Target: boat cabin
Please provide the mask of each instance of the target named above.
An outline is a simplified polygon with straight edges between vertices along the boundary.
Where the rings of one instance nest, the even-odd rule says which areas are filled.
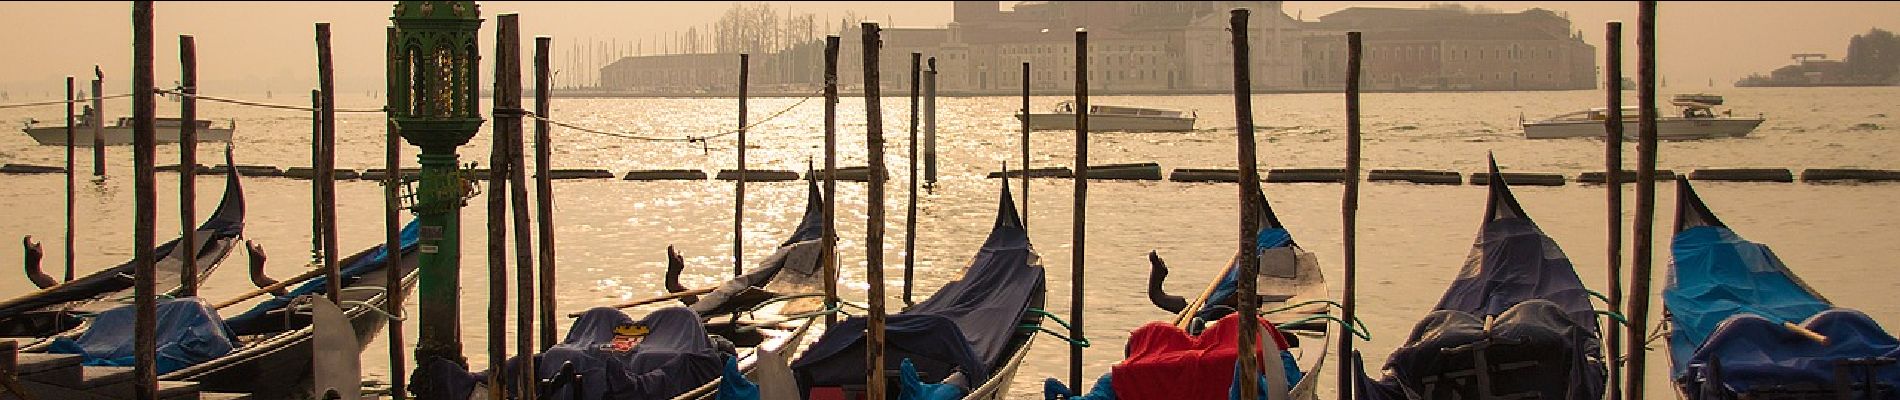
[[[1094,115],[1134,116],[1143,117],[1176,118],[1184,117],[1185,112],[1177,110],[1111,105],[1090,105],[1088,114]],[[1055,113],[1072,114],[1076,111],[1074,101],[1062,101],[1055,106]]]
[[[170,118],[160,117],[155,119],[155,128],[177,128],[181,126],[182,119],[178,118]],[[129,127],[133,125],[133,117],[121,117],[116,122],[115,126],[124,127]],[[210,129],[211,125],[211,121],[207,120],[196,120],[196,127],[199,129]]]

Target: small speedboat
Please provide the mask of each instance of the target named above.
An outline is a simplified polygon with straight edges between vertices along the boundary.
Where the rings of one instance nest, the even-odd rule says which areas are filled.
[[[1117,105],[1089,105],[1088,120],[1090,131],[1153,132],[1184,132],[1193,130],[1196,114],[1178,110]],[[1064,101],[1057,104],[1052,113],[1030,113],[1027,117],[1031,130],[1075,130],[1075,107],[1074,101]],[[1014,115],[1020,120],[1025,117],[1022,113]]]
[[[22,129],[40,145],[63,146],[67,144],[67,126],[37,126],[30,122]],[[104,145],[131,145],[133,140],[132,117],[121,117],[112,125],[103,127]],[[210,120],[196,120],[196,134],[198,142],[229,142],[235,130],[235,121],[221,127],[213,126]],[[155,122],[155,143],[177,143],[181,141],[180,129],[184,121],[178,118],[157,118]],[[90,118],[82,118],[74,125],[73,140],[75,146],[92,146],[94,142],[94,130],[89,122]]]
[[[1660,140],[1688,140],[1745,136],[1765,121],[1763,117],[1733,117],[1731,112],[1725,110],[1719,117],[1713,108],[1724,104],[1722,96],[1704,94],[1683,94],[1675,97],[1671,103],[1680,111],[1673,115],[1660,115],[1657,121],[1657,135]],[[1609,114],[1607,108],[1592,109],[1564,114],[1539,121],[1521,122],[1526,139],[1548,139],[1585,137],[1600,138],[1607,134],[1603,125]],[[1640,108],[1635,106],[1625,106],[1622,110],[1625,140],[1635,140],[1639,135],[1637,124]]]

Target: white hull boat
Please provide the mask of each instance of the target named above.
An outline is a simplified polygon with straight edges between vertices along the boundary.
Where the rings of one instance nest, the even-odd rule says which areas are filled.
[[[1185,132],[1194,130],[1195,115],[1177,110],[1124,106],[1102,105],[1091,105],[1089,113],[1089,127],[1091,131],[1117,132]],[[1065,101],[1058,104],[1053,113],[1030,113],[1027,118],[1031,130],[1072,130],[1076,128],[1074,106],[1073,102]],[[1022,113],[1014,115],[1020,120],[1025,117]]]
[[[63,146],[67,144],[66,126],[35,127],[29,124],[23,130],[41,145]],[[197,141],[202,143],[217,142],[230,142],[235,130],[235,123],[222,127],[213,127],[208,120],[198,120],[196,132]],[[133,130],[130,118],[121,118],[117,124],[103,127],[104,144],[110,146],[131,145],[133,140]],[[155,143],[177,143],[181,141],[180,131],[181,121],[176,118],[159,118],[155,123]],[[94,128],[85,123],[74,127],[73,138],[75,146],[92,146],[94,142]]]
[[[1660,140],[1687,140],[1738,137],[1745,136],[1762,123],[1765,119],[1757,118],[1681,118],[1672,117],[1657,119],[1657,135]],[[1584,121],[1544,121],[1523,123],[1526,139],[1552,139],[1585,137],[1601,138],[1607,135],[1604,122],[1600,120],[1588,120]],[[1624,140],[1635,140],[1639,137],[1638,123],[1627,119],[1623,122]]]
[[[1657,134],[1659,140],[1686,140],[1741,137],[1746,135],[1764,122],[1765,118],[1738,118],[1727,115],[1717,116],[1712,107],[1724,104],[1720,96],[1701,94],[1686,94],[1676,96],[1672,102],[1680,112],[1657,118]],[[1607,135],[1604,122],[1609,118],[1606,108],[1595,108],[1589,110],[1574,112],[1535,122],[1521,122],[1526,139],[1595,138],[1601,138]],[[1638,130],[1640,118],[1638,107],[1623,107],[1621,116],[1624,140],[1636,140],[1640,134]]]

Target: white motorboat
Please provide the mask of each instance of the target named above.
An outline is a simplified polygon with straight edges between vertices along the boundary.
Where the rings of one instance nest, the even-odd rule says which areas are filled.
[[[1688,140],[1745,136],[1762,123],[1764,118],[1733,117],[1729,111],[1724,111],[1719,117],[1712,108],[1723,104],[1723,97],[1707,94],[1686,94],[1676,96],[1671,103],[1680,111],[1675,115],[1661,115],[1657,121],[1657,135],[1660,140]],[[1594,108],[1589,110],[1574,112],[1556,116],[1542,121],[1521,122],[1526,139],[1543,139],[1589,137],[1598,138],[1606,136],[1605,123],[1609,113],[1606,108]],[[1638,136],[1639,107],[1627,106],[1622,111],[1625,140],[1635,140]]]
[[[1157,132],[1184,132],[1193,130],[1196,114],[1179,110],[1113,105],[1089,105],[1088,120],[1090,131]],[[1052,113],[1032,113],[1027,116],[1031,130],[1075,130],[1075,105],[1073,101],[1064,101],[1057,104]],[[1016,116],[1019,120],[1025,117],[1019,112]]]
[[[37,126],[31,121],[22,129],[41,145],[51,145],[62,146],[67,145],[66,126]],[[104,144],[110,146],[132,144],[133,136],[132,117],[121,117],[112,125],[103,127]],[[198,142],[230,142],[235,129],[234,121],[222,127],[214,127],[209,120],[196,120],[196,134]],[[157,118],[155,122],[155,143],[176,143],[180,141],[180,127],[184,124],[180,118]],[[92,146],[94,142],[94,129],[87,121],[91,118],[79,118],[80,122],[74,126],[74,146]]]

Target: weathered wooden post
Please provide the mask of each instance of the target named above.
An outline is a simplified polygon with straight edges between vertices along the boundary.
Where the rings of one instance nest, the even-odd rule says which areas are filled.
[[[924,123],[925,129],[924,138],[924,150],[925,188],[932,188],[937,181],[936,140],[936,123],[937,71],[935,57],[929,57],[926,62],[927,70],[924,77]]]
[[[1078,28],[1075,33],[1075,101],[1077,105],[1075,116],[1076,131],[1073,185],[1074,189],[1073,199],[1071,315],[1071,337],[1083,337],[1084,305],[1087,185],[1088,163],[1088,99],[1088,61],[1087,32],[1085,28]],[[1069,357],[1069,382],[1073,385],[1082,385],[1082,346],[1078,343],[1071,343]]]
[[[862,63],[866,120],[868,164],[868,197],[866,237],[866,256],[868,292],[867,301],[869,307],[866,338],[867,376],[866,388],[868,400],[881,400],[885,398],[884,359],[886,313],[883,268],[883,228],[884,224],[883,147],[879,69],[880,28],[876,22],[863,22],[862,27]]]
[[[545,350],[558,342],[555,315],[556,309],[555,294],[555,257],[553,221],[553,204],[551,178],[551,147],[550,126],[546,118],[550,111],[551,75],[549,57],[552,39],[548,37],[536,37],[535,69],[536,73],[535,92],[536,101],[535,108],[536,198],[539,248],[540,296],[540,349]]]
[[[1633,224],[1632,265],[1629,304],[1625,317],[1630,321],[1626,338],[1631,341],[1625,348],[1642,349],[1642,341],[1648,328],[1648,323],[1653,243],[1652,230],[1655,208],[1655,166],[1657,159],[1657,129],[1655,52],[1656,48],[1655,25],[1656,2],[1647,0],[1639,4],[1637,40],[1638,52],[1638,95],[1640,122],[1639,127],[1636,209]],[[1643,400],[1646,371],[1646,355],[1644,351],[1631,351],[1628,360],[1626,378],[1628,382],[1624,398],[1630,400]]]
[[[92,82],[92,104],[93,112],[88,122],[91,128],[94,154],[93,161],[95,179],[101,180],[106,177],[106,157],[104,133],[105,112],[103,106],[104,90],[102,70],[95,64],[95,78]]]
[[[459,269],[460,211],[465,201],[467,179],[457,168],[456,148],[467,143],[483,122],[479,109],[477,36],[481,23],[479,6],[471,1],[401,1],[395,6],[391,20],[396,25],[399,49],[385,57],[399,73],[389,75],[391,91],[390,102],[402,106],[391,109],[391,117],[403,138],[421,149],[418,159],[422,169],[413,208],[419,220],[418,335],[415,358],[418,365],[427,365],[437,358],[466,366],[459,337]],[[445,394],[416,392],[418,398],[435,399]],[[421,385],[411,389],[428,390]]]
[[[911,58],[909,103],[910,107],[909,124],[909,168],[907,178],[909,184],[904,253],[903,290],[902,299],[906,310],[914,304],[912,297],[914,283],[915,245],[917,209],[917,187],[919,103],[921,72],[921,53],[913,52]],[[873,175],[873,179],[882,178]]]
[[[738,179],[735,184],[735,194],[733,230],[733,270],[735,278],[743,273],[743,256],[744,234],[743,223],[748,167],[746,163],[747,142],[746,138],[747,110],[747,84],[749,69],[749,54],[741,53],[739,59],[737,151]]]
[[[1606,55],[1605,70],[1606,109],[1608,117],[1605,121],[1605,179],[1607,203],[1607,245],[1608,309],[1620,310],[1622,301],[1622,192],[1621,187],[1623,124],[1621,91],[1622,67],[1621,22],[1612,21],[1606,24]],[[1622,330],[1608,328],[1606,344],[1607,358],[1609,363],[1608,374],[1609,400],[1618,400],[1622,398],[1621,387]]]
[[[1025,61],[1022,64],[1021,133],[1021,141],[1022,161],[1020,166],[1022,186],[1021,194],[1022,200],[1021,210],[1024,228],[1027,233],[1028,228],[1030,177],[1030,128],[1029,120],[1030,116],[1030,104],[1031,88],[1029,79],[1031,71],[1029,62]],[[1003,179],[1007,181],[1006,175]]]
[[[197,244],[195,202],[195,181],[197,169],[196,149],[197,145],[195,96],[196,92],[196,64],[195,39],[190,35],[179,35],[179,45],[181,69],[180,108],[179,144],[181,169],[180,174],[179,200],[181,226],[180,249],[190,249],[182,253],[179,294],[183,297],[195,297],[199,283],[196,261]]]
[[[317,178],[322,196],[322,258],[324,269],[328,271],[327,296],[332,303],[339,303],[342,284],[337,257],[338,239],[336,225],[335,164],[335,93],[333,60],[331,50],[331,35],[329,23],[316,23],[319,69],[321,132],[319,136],[321,147],[321,162],[317,167]]]
[[[837,74],[837,61],[841,40],[838,35],[827,35],[826,40],[824,67],[824,93],[825,99],[823,117],[825,168],[824,176],[823,243],[824,290],[826,295],[826,309],[835,309],[838,305],[837,289],[838,269],[836,254],[837,237],[835,224],[836,116],[836,109],[838,101]],[[827,313],[826,318],[826,328],[831,327],[836,321],[836,313]]]
[[[155,158],[155,130],[153,4],[148,0],[139,0],[133,4],[133,124],[135,207],[134,238],[135,275],[134,280],[135,315],[134,374],[135,397],[140,400],[157,400],[156,281],[155,246],[156,198],[154,162]]]
[[[404,286],[403,282],[404,275],[401,269],[403,255],[400,239],[400,192],[402,176],[400,165],[400,139],[393,120],[386,120],[385,130],[386,158],[386,173],[383,181],[384,191],[385,253],[385,297],[384,311],[389,315],[403,315]],[[406,397],[405,357],[403,353],[404,341],[401,321],[390,321],[386,328],[388,332],[391,389],[390,394],[392,398],[401,399]],[[396,27],[386,27],[387,53],[397,54]],[[390,97],[385,96],[385,113],[391,113],[398,105],[390,101]],[[395,70],[393,63],[388,65],[388,76],[400,75],[405,71]],[[394,93],[404,89],[399,87],[389,87],[385,93]]]
[[[1343,203],[1344,259],[1344,295],[1342,301],[1342,321],[1356,321],[1356,220],[1358,207],[1361,159],[1361,134],[1359,92],[1360,76],[1362,72],[1362,38],[1360,32],[1347,32],[1348,59],[1345,89],[1347,138],[1346,145],[1346,177]],[[1353,335],[1347,334],[1338,338],[1338,382],[1352,382],[1355,377],[1353,367],[1354,348]],[[1354,400],[1351,384],[1337,384],[1339,400]]]
[[[507,198],[509,187],[509,170],[513,165],[510,154],[513,146],[508,144],[511,128],[519,126],[518,112],[520,98],[517,21],[517,15],[511,13],[497,15],[496,45],[494,54],[497,60],[495,66],[492,113],[496,123],[491,126],[491,154],[487,200],[488,263],[489,269],[489,302],[488,319],[489,361],[491,366],[503,365],[506,360],[506,313],[509,300],[507,293]],[[490,399],[504,399],[510,379],[502,373],[491,373],[489,377]]]
[[[521,91],[521,57],[518,14],[503,14],[498,16],[497,59],[495,118],[498,135],[495,139],[504,141],[507,151],[506,169],[509,173],[510,213],[512,217],[517,277],[516,351],[519,356],[519,375],[512,384],[515,388],[535,388],[536,374],[532,355],[535,353],[536,287],[533,239],[529,234],[530,224],[526,178],[525,147],[523,141]],[[516,390],[518,398],[531,400],[535,398],[534,390]],[[553,293],[542,293],[544,297]]]
[[[1240,399],[1255,399],[1259,394],[1260,359],[1256,358],[1259,350],[1258,296],[1257,291],[1258,260],[1257,245],[1259,210],[1255,196],[1260,191],[1251,94],[1250,67],[1250,44],[1248,40],[1248,26],[1249,10],[1243,8],[1230,11],[1230,26],[1234,72],[1233,80],[1237,122],[1240,216],[1238,241],[1237,312],[1240,316],[1239,351],[1238,365],[1241,371],[1238,380]],[[1077,115],[1085,113],[1086,108],[1077,107]]]
[[[66,197],[65,214],[66,218],[64,276],[62,282],[74,280],[74,224],[75,220],[74,201],[76,187],[75,154],[75,141],[76,131],[74,114],[75,98],[75,81],[73,76],[67,76],[66,103],[67,125],[65,130],[66,134]]]
[[[325,214],[324,201],[325,194],[322,182],[322,172],[325,156],[322,110],[322,89],[312,89],[310,93],[311,127],[311,164],[315,175],[311,181],[311,219],[310,223],[311,235],[310,259],[309,264],[320,267],[328,281],[335,282],[339,278],[324,260],[324,255],[327,251],[324,240],[325,227],[323,223]],[[326,285],[325,292],[326,298],[335,299],[331,295]]]

